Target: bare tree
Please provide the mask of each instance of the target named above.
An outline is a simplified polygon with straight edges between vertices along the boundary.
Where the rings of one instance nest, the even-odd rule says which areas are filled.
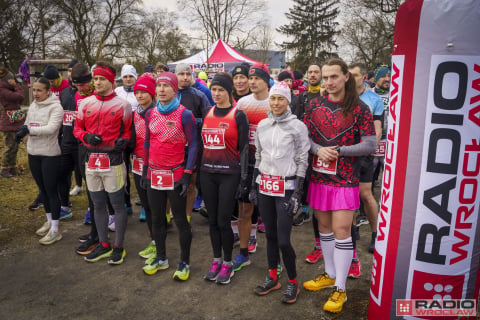
[[[343,2],[345,8],[344,13],[344,21],[342,30],[339,36],[339,40],[351,48],[351,59],[359,62],[363,62],[368,68],[372,69],[379,63],[388,63],[391,58],[394,30],[395,16],[399,6],[404,0],[348,0]]]
[[[191,15],[192,19],[197,25],[201,26],[205,38],[201,38],[207,41],[207,46],[217,40],[222,39],[228,43],[233,40],[235,40],[234,46],[244,46],[252,32],[256,30],[261,23],[265,9],[265,0],[184,0],[179,4],[186,9]]]
[[[63,39],[63,47],[68,50],[75,56],[91,64],[98,60],[103,59],[111,60],[115,57],[121,57],[123,42],[122,31],[127,33],[135,16],[139,14],[139,8],[140,0],[85,0],[81,1],[67,0],[54,0],[63,13],[66,29],[64,35],[71,34]]]

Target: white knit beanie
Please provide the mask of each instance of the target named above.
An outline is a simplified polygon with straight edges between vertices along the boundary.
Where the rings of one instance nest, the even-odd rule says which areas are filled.
[[[137,79],[137,73],[135,67],[131,65],[127,64],[124,64],[121,71],[121,76],[122,78],[127,75],[131,75],[132,76],[136,79]]]
[[[273,85],[271,89],[270,88],[269,96],[276,94],[284,96],[289,102],[290,104],[291,100],[291,93],[290,89],[286,83],[282,82],[277,82],[277,83]]]

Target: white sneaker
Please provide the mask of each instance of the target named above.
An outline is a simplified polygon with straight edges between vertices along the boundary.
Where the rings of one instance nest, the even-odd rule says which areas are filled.
[[[62,236],[60,232],[54,232],[51,230],[49,230],[47,234],[42,238],[38,242],[44,245],[48,245],[53,244],[53,243],[62,239]]]
[[[69,194],[71,195],[69,196],[75,196],[79,194],[84,191],[83,190],[81,186],[75,185],[75,187],[71,190]]]
[[[113,232],[115,232],[115,215],[109,215],[108,229]]]
[[[36,232],[36,234],[43,237],[44,236],[48,233],[51,227],[51,222],[50,224],[47,220]]]

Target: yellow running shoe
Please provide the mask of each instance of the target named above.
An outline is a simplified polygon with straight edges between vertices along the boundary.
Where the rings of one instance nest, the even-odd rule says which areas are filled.
[[[331,279],[327,273],[324,273],[312,280],[307,281],[303,283],[304,288],[309,291],[318,291],[325,288],[332,287],[333,287],[335,283],[335,279]]]
[[[173,279],[181,281],[185,281],[188,280],[190,272],[189,269],[189,265],[182,261],[181,261],[177,269],[173,275]]]
[[[326,311],[334,313],[339,313],[342,311],[344,303],[347,301],[347,296],[345,291],[337,288],[335,288],[324,305],[323,309]]]
[[[155,258],[151,264],[147,265],[146,265],[142,268],[145,274],[146,273],[148,275],[153,275],[157,273],[157,271],[162,270],[169,268],[168,259],[162,260],[159,258]]]

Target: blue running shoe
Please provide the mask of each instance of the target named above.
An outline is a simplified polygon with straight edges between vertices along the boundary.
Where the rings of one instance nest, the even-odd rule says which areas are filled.
[[[144,208],[145,207],[142,207],[139,217],[139,221],[141,222],[145,222],[146,220],[146,214]]]
[[[198,212],[200,210],[202,202],[202,197],[198,195],[197,194],[194,204],[193,211]]]
[[[65,220],[69,219],[73,217],[73,215],[70,209],[71,208],[63,209],[61,206],[60,211],[60,215],[59,220]]]
[[[90,225],[92,223],[91,220],[90,208],[88,208],[88,209],[85,216],[83,223],[86,225]]]
[[[129,206],[128,207],[126,203],[125,206],[125,207],[127,215],[131,215],[133,214],[133,210],[131,205]]]
[[[247,257],[246,257],[239,253],[239,254],[236,255],[233,262],[233,269],[234,271],[238,271],[242,269],[245,266],[247,266],[251,264],[251,262],[248,255]]]

